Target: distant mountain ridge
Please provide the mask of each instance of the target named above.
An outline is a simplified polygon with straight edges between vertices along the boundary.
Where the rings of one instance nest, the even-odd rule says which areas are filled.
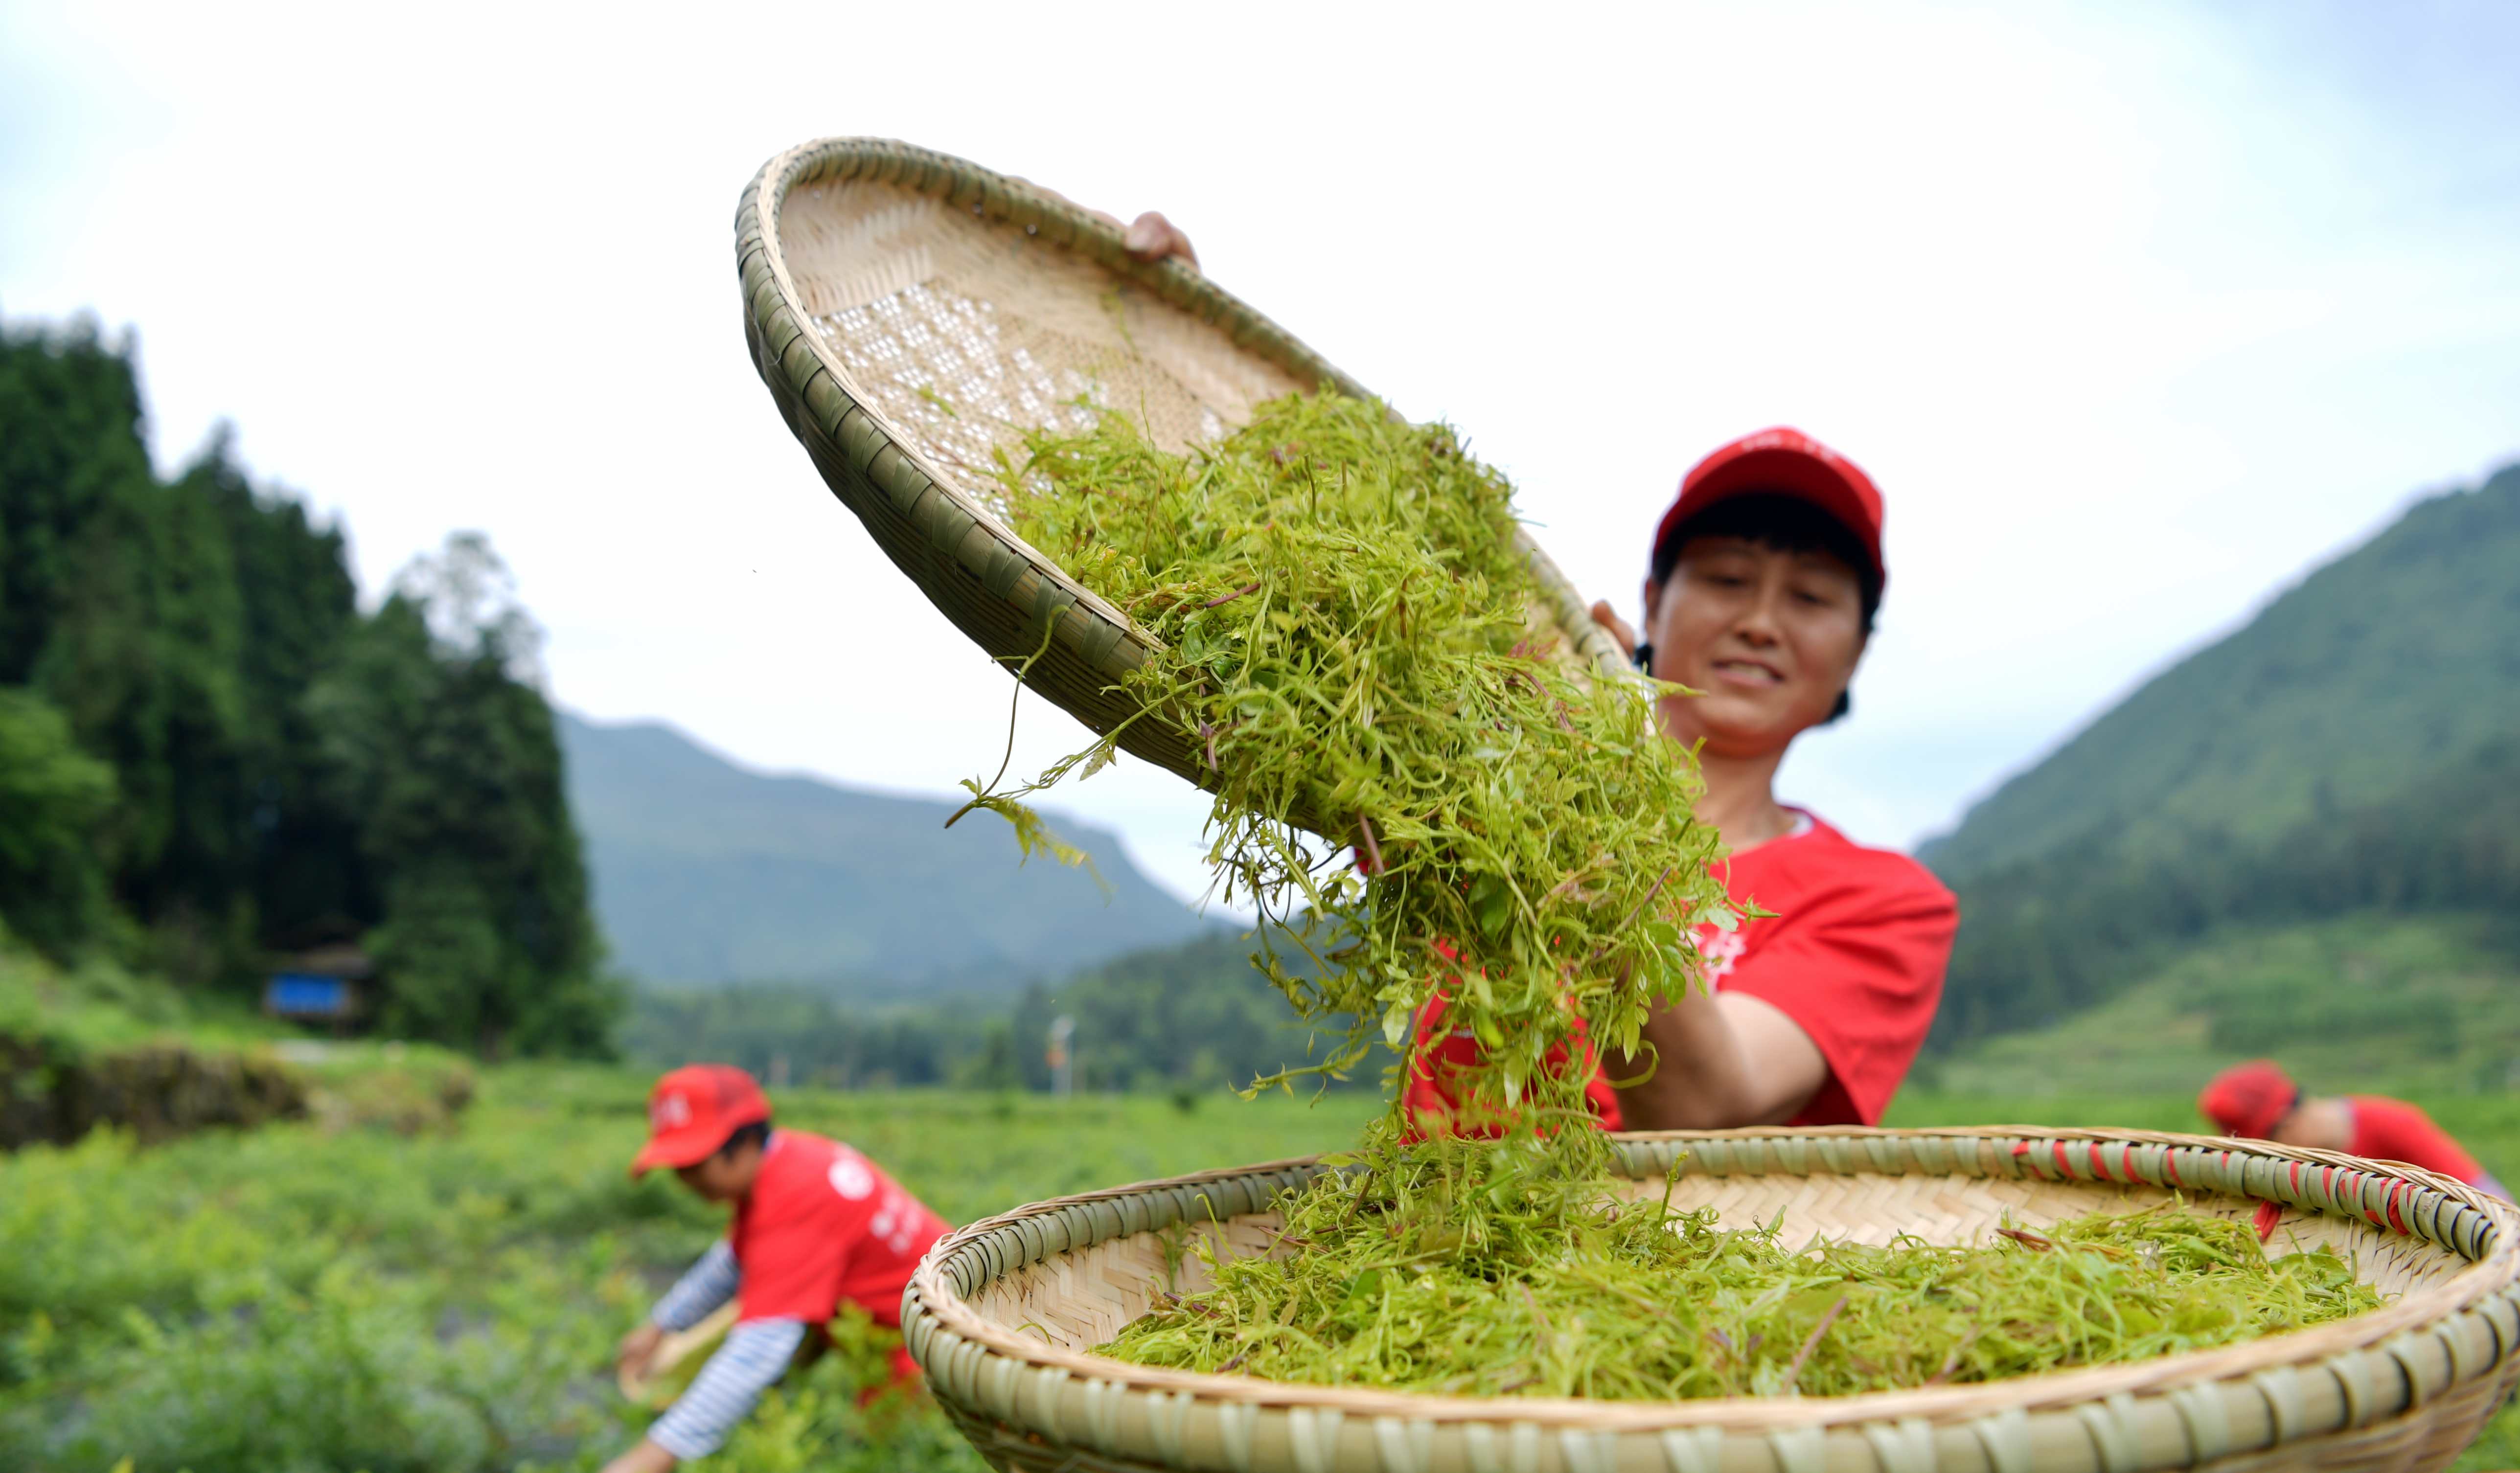
[[[2439,765],[2457,761],[2520,728],[2520,465],[2503,468],[2480,487],[2427,498],[2363,545],[2313,571],[2236,631],[2151,680],[2043,761],[1974,806],[1954,831],[1919,846],[1918,857],[1948,879],[2048,855],[2068,844],[2092,843],[2158,857],[2205,831],[2244,841],[2267,841],[2301,821],[2378,799]]]
[[[1023,866],[1004,825],[985,815],[945,831],[950,803],[854,789],[807,777],[763,775],[742,769],[661,723],[598,724],[563,712],[559,723],[570,806],[586,841],[597,914],[617,964],[652,985],[715,986],[741,982],[808,984],[859,1002],[950,992],[1012,998],[1028,983],[1147,948],[1181,944],[1220,929],[1151,883],[1130,863],[1116,834],[1054,817],[1054,826],[1092,855],[1111,893],[1105,898],[1089,874],[1041,860]]]
[[[1958,893],[1962,916],[1933,1039],[1942,1049],[1977,1037],[2068,1025],[2218,934],[2309,923],[2353,911],[2378,916],[2520,915],[2520,467],[2504,468],[2476,489],[2426,498],[2363,545],[2312,571],[2241,628],[2150,681],[2053,753],[1974,807],[1956,830],[1917,852]],[[2478,936],[2520,938],[2510,926],[2487,926]]]

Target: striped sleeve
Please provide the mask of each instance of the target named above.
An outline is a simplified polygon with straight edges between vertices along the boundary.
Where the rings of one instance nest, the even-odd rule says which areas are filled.
[[[751,1320],[739,1323],[730,1333],[683,1396],[648,1429],[648,1438],[682,1460],[706,1456],[722,1446],[738,1421],[749,1412],[763,1392],[787,1370],[806,1332],[805,1321],[790,1318]]]
[[[734,1296],[740,1284],[740,1271],[728,1240],[721,1238],[709,1248],[656,1304],[650,1317],[652,1322],[669,1331],[691,1328]]]

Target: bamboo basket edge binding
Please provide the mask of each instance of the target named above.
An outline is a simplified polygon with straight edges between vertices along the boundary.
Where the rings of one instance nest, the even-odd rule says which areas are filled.
[[[757,370],[834,495],[858,514],[883,551],[964,633],[1003,662],[1040,656],[1025,682],[1103,736],[1133,713],[1115,687],[1160,644],[1010,530],[921,438],[875,403],[813,322],[779,235],[779,214],[791,190],[827,180],[857,181],[924,193],[1026,241],[1061,248],[1227,335],[1235,348],[1311,385],[1363,396],[1365,389],[1279,326],[1197,272],[1171,260],[1148,264],[1128,255],[1118,231],[1060,199],[947,155],[881,138],[831,138],[802,144],[771,158],[745,189],[738,208],[737,242],[746,341]],[[1539,615],[1564,637],[1571,661],[1605,673],[1625,670],[1625,657],[1590,618],[1582,596],[1527,531],[1517,526],[1516,540],[1542,593]],[[1202,786],[1213,782],[1187,739],[1158,722],[1137,722],[1122,733],[1121,747]]]
[[[1667,1404],[1438,1397],[1167,1371],[1053,1347],[979,1314],[969,1301],[1000,1275],[1182,1219],[1193,1201],[1237,1217],[1324,1167],[1310,1160],[1204,1173],[1033,1204],[958,1230],[926,1256],[904,1298],[904,1333],[940,1399],[983,1451],[1006,1465],[1125,1469],[1200,1466],[1305,1473],[1354,1466],[1418,1473],[1445,1467],[1819,1473],[1878,1466],[1885,1473],[2016,1473],[2035,1466],[2088,1467],[2097,1473],[2196,1465],[2423,1470],[2445,1466],[2520,1377],[2520,1213],[2462,1184],[2419,1170],[2304,1149],[2173,1134],[1992,1128],[1668,1133],[1620,1137],[1640,1176],[1686,1150],[1688,1175],[1938,1175],[2090,1184],[2091,1189],[2172,1184],[2197,1195],[2269,1201],[2430,1242],[2469,1264],[2366,1316],[2217,1350],[1992,1383],[1801,1400],[1732,1399]],[[1449,1458],[1437,1433],[1469,1444]],[[2080,1455],[2059,1460],[2058,1439]]]

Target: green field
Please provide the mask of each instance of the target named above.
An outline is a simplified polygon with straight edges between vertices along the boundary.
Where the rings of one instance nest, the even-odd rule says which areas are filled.
[[[481,1098],[451,1131],[412,1136],[304,1124],[202,1136],[141,1151],[112,1135],[0,1158],[0,1468],[109,1470],[129,1457],[132,1473],[267,1473],[592,1467],[638,1433],[608,1383],[610,1346],[723,1224],[666,1178],[631,1183],[622,1169],[644,1134],[646,1076],[620,1069],[513,1067],[488,1073]],[[1185,1109],[1173,1099],[802,1093],[780,1094],[782,1119],[854,1140],[957,1223],[1047,1195],[1214,1166],[1310,1153],[1352,1138],[1365,1100],[1348,1095],[1316,1110],[1282,1097],[1247,1104],[1221,1094]],[[854,1410],[843,1366],[828,1361],[710,1466],[731,1470],[978,1465],[931,1415],[869,1434]]]
[[[2272,1054],[2313,1090],[2348,1093],[2500,1092],[2520,1083],[2520,970],[2507,920],[2476,915],[2392,915],[2362,913],[2309,924],[2229,928],[2185,949],[2100,1005],[2044,1028],[1986,1039],[1921,1068],[1937,1089],[1953,1093],[2027,1096],[2083,1093],[2191,1095],[2217,1068],[2243,1058]]]
[[[711,1215],[667,1181],[627,1182],[621,1167],[643,1133],[644,1075],[618,1069],[512,1067],[487,1072],[480,1100],[451,1129],[413,1136],[305,1124],[203,1136],[142,1151],[112,1136],[0,1158],[0,1468],[251,1473],[593,1468],[642,1425],[609,1389],[609,1347],[717,1228]],[[1317,1108],[1281,1097],[1246,1104],[1220,1094],[1186,1109],[1170,1098],[791,1092],[778,1095],[784,1120],[853,1139],[956,1222],[1048,1195],[1195,1169],[1306,1153],[1346,1142],[1369,1101],[1350,1094]],[[791,1384],[710,1466],[731,1471],[979,1466],[930,1412],[870,1426],[854,1408],[845,1364],[830,1361]],[[1912,1094],[1893,1114],[1905,1125],[2005,1121],[2175,1128],[2194,1126],[2183,1095],[2002,1097]],[[2520,1101],[2472,1094],[2425,1101],[2500,1172],[2520,1167]],[[2520,1461],[2520,1422],[2510,1418],[2461,1466],[2498,1469]]]

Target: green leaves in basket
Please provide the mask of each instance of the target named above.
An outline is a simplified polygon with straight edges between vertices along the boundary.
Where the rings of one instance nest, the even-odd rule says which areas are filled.
[[[1933,1384],[1967,1383],[2199,1350],[2376,1309],[2379,1296],[2327,1250],[2269,1260],[2246,1225],[2194,1214],[2180,1204],[2006,1232],[1988,1247],[1943,1247],[1906,1238],[1881,1247],[1827,1241],[1789,1251],[1776,1229],[1723,1230],[1711,1210],[1677,1214],[1650,1190],[1622,1198],[1561,1172],[1532,1143],[1447,1140],[1370,1150],[1371,1178],[1324,1177],[1285,1202],[1284,1256],[1206,1260],[1215,1287],[1139,1318],[1100,1352],[1138,1363],[1308,1382],[1462,1395],[1566,1396],[1620,1400],[1842,1394]]]

